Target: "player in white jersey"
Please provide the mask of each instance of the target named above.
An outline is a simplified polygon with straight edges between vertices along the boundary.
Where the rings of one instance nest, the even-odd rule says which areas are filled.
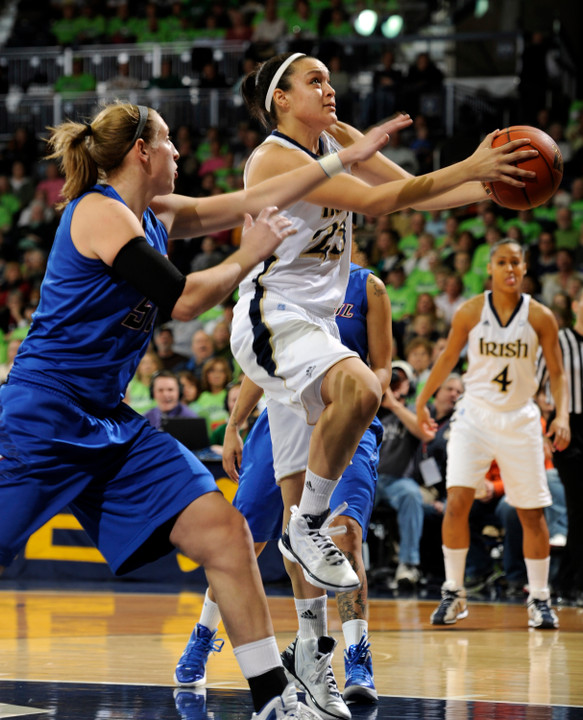
[[[468,615],[465,591],[463,587],[466,556],[469,546],[468,516],[475,496],[481,494],[486,473],[493,459],[499,464],[508,502],[516,507],[523,529],[523,547],[529,587],[528,607],[529,627],[558,628],[558,618],[551,608],[548,581],[550,558],[549,535],[543,511],[551,502],[544,467],[543,439],[538,408],[533,399],[537,388],[535,362],[539,344],[547,363],[557,413],[547,432],[558,452],[567,447],[570,440],[566,383],[558,340],[558,326],[549,309],[520,291],[526,269],[522,247],[514,241],[505,239],[492,246],[488,271],[492,278],[492,290],[466,301],[455,314],[446,348],[435,364],[417,400],[417,413],[420,426],[429,433],[436,428],[425,405],[455,365],[464,346],[468,347],[468,370],[464,377],[465,393],[459,401],[452,421],[447,450],[447,507],[442,528],[443,547],[446,577],[440,604],[430,618],[434,625],[452,624]]]
[[[289,559],[300,564],[309,582],[325,589],[348,591],[359,586],[358,578],[346,560],[337,553],[325,530],[330,498],[337,481],[353,455],[381,400],[381,382],[360,358],[343,346],[336,334],[333,311],[343,300],[349,270],[351,211],[375,216],[414,206],[423,209],[451,207],[486,197],[480,182],[492,174],[513,185],[521,185],[525,172],[508,163],[533,154],[531,150],[518,149],[524,142],[506,144],[500,154],[491,145],[494,134],[488,136],[472,156],[458,164],[415,179],[377,152],[372,161],[359,163],[334,177],[323,192],[313,192],[286,212],[298,233],[280,246],[277,253],[255,268],[243,284],[233,322],[232,349],[245,374],[264,390],[269,399],[298,414],[314,427],[309,449],[306,479],[299,506],[293,508],[287,531],[283,534],[280,547]],[[323,164],[335,141],[347,146],[359,136],[355,130],[337,122],[334,93],[326,66],[317,59],[297,53],[273,57],[243,79],[242,92],[251,113],[276,130],[253,154],[246,167],[247,188],[324,155]],[[271,425],[274,438],[285,433],[285,413],[281,413],[281,421]],[[397,118],[390,132],[410,124],[410,118]],[[335,172],[340,169],[336,160],[329,167]]]

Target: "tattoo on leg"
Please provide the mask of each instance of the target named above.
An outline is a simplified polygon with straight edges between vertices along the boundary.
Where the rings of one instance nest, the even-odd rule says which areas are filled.
[[[337,593],[336,596],[339,615],[342,623],[356,619],[366,619],[367,600],[366,577],[364,576],[364,571],[360,564],[356,563],[353,554],[345,551],[344,553],[348,559],[351,565],[363,583],[360,588],[351,592]]]

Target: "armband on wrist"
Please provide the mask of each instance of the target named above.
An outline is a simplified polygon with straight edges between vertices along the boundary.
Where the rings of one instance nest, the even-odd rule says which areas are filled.
[[[491,196],[492,195],[492,191],[488,185],[484,182],[481,182],[481,184],[487,196]]]
[[[319,159],[318,162],[326,175],[330,178],[345,171],[345,169],[339,157],[338,153],[331,153]]]

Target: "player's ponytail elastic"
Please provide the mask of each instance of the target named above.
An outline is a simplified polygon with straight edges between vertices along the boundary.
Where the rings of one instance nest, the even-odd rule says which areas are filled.
[[[98,167],[91,155],[88,145],[92,139],[89,134],[87,123],[67,121],[54,128],[49,128],[51,135],[48,141],[48,146],[52,151],[47,157],[58,161],[61,171],[65,177],[65,182],[61,192],[64,200],[56,205],[57,210],[63,209],[68,202],[84,193],[97,182],[99,173]]]

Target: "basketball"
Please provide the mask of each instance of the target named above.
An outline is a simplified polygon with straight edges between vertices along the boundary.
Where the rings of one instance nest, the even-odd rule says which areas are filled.
[[[557,190],[563,177],[563,160],[559,149],[552,138],[542,130],[531,126],[511,126],[501,131],[499,135],[493,140],[492,147],[498,147],[509,141],[528,137],[531,141],[530,146],[539,152],[538,156],[518,163],[521,168],[536,172],[536,179],[523,178],[526,187],[519,188],[500,181],[484,183],[491,192],[491,198],[498,204],[506,208],[517,210],[530,209],[544,204]],[[522,149],[527,149],[529,146],[525,145]]]

